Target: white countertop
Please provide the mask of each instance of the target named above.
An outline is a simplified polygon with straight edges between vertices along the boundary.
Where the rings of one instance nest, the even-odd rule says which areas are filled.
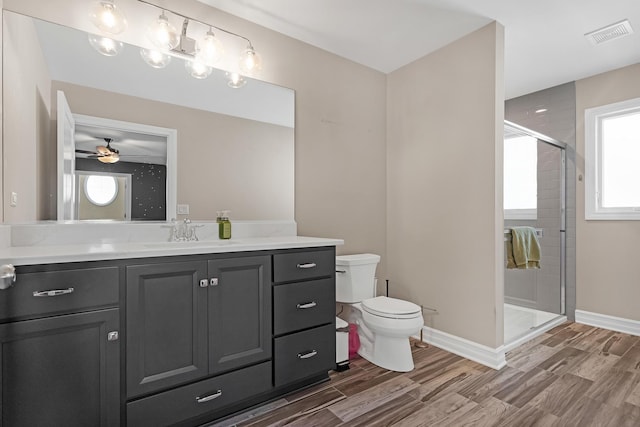
[[[343,240],[297,236],[283,236],[281,237],[269,237],[203,241],[191,242],[150,242],[133,243],[129,242],[117,243],[74,244],[64,245],[10,247],[0,249],[0,264],[27,265],[87,261],[138,258],[198,254],[221,253],[314,247],[343,245]]]
[[[246,221],[235,224],[234,235],[230,240],[221,240],[217,238],[217,224],[204,222],[198,233],[200,241],[168,242],[169,229],[165,223],[153,224],[69,224],[44,223],[12,226],[8,225],[0,226],[0,254],[0,264],[27,265],[155,257],[198,254],[226,253],[343,245],[344,241],[340,239],[297,236],[295,222],[289,221]]]

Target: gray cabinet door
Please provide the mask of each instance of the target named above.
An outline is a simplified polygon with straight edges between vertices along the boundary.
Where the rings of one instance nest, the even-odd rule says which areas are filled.
[[[209,343],[210,373],[216,373],[226,371],[257,362],[270,359],[272,354],[271,333],[271,265],[269,256],[253,256],[214,260],[209,261],[209,275],[213,280],[209,290]]]
[[[126,288],[127,361],[127,394],[129,398],[156,391],[204,377],[208,372],[207,351],[207,287],[200,287],[200,280],[207,280],[206,261],[186,261],[127,266],[126,272],[127,284]]]
[[[120,388],[119,340],[108,341],[108,332],[119,331],[119,309],[104,310],[10,323],[0,325],[0,363],[1,427],[24,426],[118,426],[120,422],[119,396]]]

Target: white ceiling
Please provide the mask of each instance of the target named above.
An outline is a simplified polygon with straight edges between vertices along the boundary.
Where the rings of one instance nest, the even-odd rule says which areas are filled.
[[[395,70],[495,20],[505,26],[505,87],[507,99],[614,69],[640,62],[640,1],[635,0],[268,0],[198,0],[214,7],[313,45],[385,73]],[[583,34],[623,20],[628,18],[635,32],[630,36],[595,46],[586,40]],[[254,44],[259,50],[259,41],[255,39]]]

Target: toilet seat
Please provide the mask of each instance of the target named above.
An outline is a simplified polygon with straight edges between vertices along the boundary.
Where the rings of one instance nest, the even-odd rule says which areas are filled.
[[[361,305],[363,310],[375,316],[396,319],[409,319],[421,316],[421,307],[413,303],[398,299],[382,296],[362,300]]]

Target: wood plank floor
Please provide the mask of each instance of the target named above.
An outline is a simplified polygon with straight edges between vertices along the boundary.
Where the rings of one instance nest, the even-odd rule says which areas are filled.
[[[625,334],[574,323],[564,323],[507,354],[507,367],[496,371],[432,346],[422,349],[415,348],[413,354],[416,367],[412,372],[403,374],[387,371],[360,359],[351,362],[351,369],[342,373],[332,373],[331,380],[218,424],[224,426],[378,426],[607,426],[615,427],[640,426],[640,337]]]

